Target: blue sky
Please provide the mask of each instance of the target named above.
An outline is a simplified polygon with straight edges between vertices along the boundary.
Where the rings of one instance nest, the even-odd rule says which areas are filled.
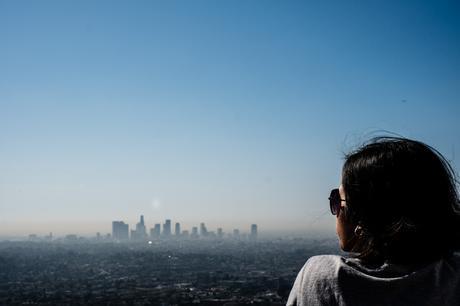
[[[460,39],[460,5],[453,1],[346,1],[94,1],[0,1],[0,225],[0,235],[55,231],[108,232],[111,220],[122,219],[133,224],[142,212],[149,227],[167,217],[190,226],[204,220],[212,229],[221,224],[226,231],[258,222],[260,229],[294,229],[308,231],[333,225],[333,216],[325,215],[329,190],[338,184],[343,153],[355,147],[377,131],[386,130],[426,142],[440,150],[458,168],[460,161]]]

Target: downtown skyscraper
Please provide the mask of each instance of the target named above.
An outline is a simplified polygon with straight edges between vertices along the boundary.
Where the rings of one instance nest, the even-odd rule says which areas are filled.
[[[112,236],[114,240],[120,240],[118,241],[124,240],[128,240],[129,238],[129,225],[124,223],[123,221],[113,221],[112,224]]]

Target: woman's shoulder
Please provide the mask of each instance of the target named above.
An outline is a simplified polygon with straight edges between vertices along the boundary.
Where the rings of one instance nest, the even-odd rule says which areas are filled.
[[[319,265],[320,266],[325,266],[338,265],[347,260],[343,257],[338,255],[317,255],[311,257],[305,262],[305,266],[311,268],[312,268]]]
[[[339,268],[345,265],[349,264],[350,259],[337,255],[316,255],[318,256],[313,256],[308,259],[304,265],[303,270],[316,275],[324,275],[335,274]]]
[[[337,271],[340,270],[340,266],[344,264],[345,258],[335,255],[317,255],[309,258],[304,265],[298,274],[290,294],[287,305],[332,305],[337,299]]]
[[[384,263],[380,265],[366,265],[356,258],[349,258],[336,255],[322,255],[310,257],[299,272],[290,295],[287,305],[334,305],[338,304],[363,305],[374,304],[377,296],[382,305],[391,305],[393,298],[417,300],[417,305],[429,305],[434,298],[441,296],[446,301],[458,301],[460,297],[457,293],[460,285],[460,254],[456,253],[450,256],[424,266],[417,268],[411,265],[399,265],[388,263]],[[407,296],[406,292],[419,292],[420,298]],[[445,306],[450,303],[440,303]]]
[[[362,265],[359,259],[337,255],[316,255],[318,256],[313,256],[308,259],[299,273],[302,274],[302,283],[319,288],[323,288],[320,290],[325,290],[324,287],[338,287],[340,281],[358,273],[362,273]]]
[[[311,290],[320,291],[325,291],[327,287],[334,287],[337,280],[338,271],[341,270],[341,266],[345,263],[345,258],[337,255],[318,255],[309,258],[304,265],[301,271],[302,275],[302,281],[303,285],[307,285]]]

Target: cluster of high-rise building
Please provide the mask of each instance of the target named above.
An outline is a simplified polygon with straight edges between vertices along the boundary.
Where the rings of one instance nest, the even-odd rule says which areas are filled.
[[[141,215],[139,220],[134,229],[129,230],[129,225],[121,221],[112,221],[112,239],[121,241],[130,240],[141,241],[151,239],[167,238],[174,237],[193,238],[204,237],[217,238],[221,239],[225,237],[225,234],[222,228],[217,228],[216,232],[207,230],[205,223],[200,223],[199,227],[192,227],[191,232],[187,230],[181,230],[181,225],[178,221],[175,224],[173,233],[172,227],[172,223],[170,219],[166,219],[164,223],[156,223],[148,233],[143,214]],[[249,235],[243,234],[250,240],[257,240],[258,230],[257,224],[252,224],[251,226]],[[232,233],[226,234],[232,238],[241,239],[242,235],[238,229],[234,229]]]

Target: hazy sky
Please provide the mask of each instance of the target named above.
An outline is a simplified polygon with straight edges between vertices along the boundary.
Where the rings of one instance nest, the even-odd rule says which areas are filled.
[[[204,220],[212,231],[219,223],[226,231],[258,222],[261,231],[271,228],[308,230],[334,224],[327,201],[330,189],[338,185],[343,154],[368,138],[371,131],[387,130],[426,142],[440,150],[459,169],[460,157],[460,5],[457,1],[231,1],[0,1],[0,235],[78,231],[82,233],[109,232],[112,220],[125,220],[133,226],[139,215],[144,214],[148,228],[168,218],[182,223],[187,227]]]

